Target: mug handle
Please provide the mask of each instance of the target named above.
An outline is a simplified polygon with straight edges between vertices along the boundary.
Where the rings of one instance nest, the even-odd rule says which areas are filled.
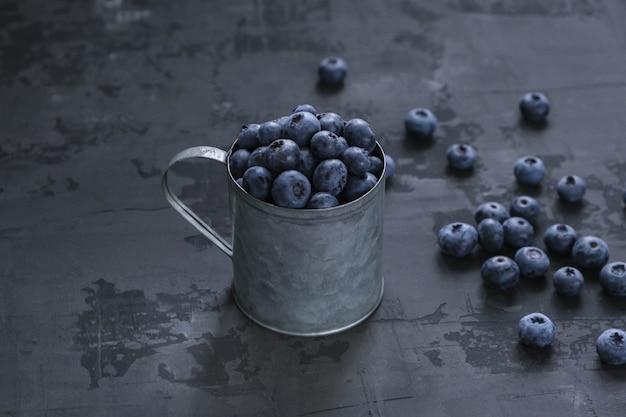
[[[173,208],[177,210],[180,215],[191,224],[227,255],[232,258],[233,253],[232,246],[221,236],[186,205],[172,192],[169,186],[167,177],[169,169],[178,162],[183,160],[195,158],[204,158],[227,164],[228,152],[218,148],[207,146],[198,146],[186,149],[176,154],[169,162],[166,169],[161,178],[161,188],[167,200]]]

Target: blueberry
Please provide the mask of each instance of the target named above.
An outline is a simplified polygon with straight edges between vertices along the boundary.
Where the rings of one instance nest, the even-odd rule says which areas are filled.
[[[343,162],[338,159],[325,159],[318,164],[314,171],[312,179],[312,183],[316,191],[326,192],[336,197],[344,188],[346,184],[348,175],[347,170]]]
[[[268,169],[260,166],[252,166],[245,171],[242,177],[243,181],[241,185],[247,192],[256,198],[263,201],[268,201],[271,195],[271,191],[273,179],[273,176]]]
[[[250,153],[248,160],[248,166],[262,166],[268,168],[267,158],[267,154],[268,146],[259,146]]]
[[[317,115],[317,111],[315,107],[313,105],[309,104],[300,104],[295,107],[292,111],[292,113],[296,113],[299,112],[304,111],[314,114],[312,115]]]
[[[609,256],[609,249],[605,242],[600,238],[593,236],[584,236],[579,238],[578,238],[572,247],[571,255],[574,262],[579,266],[586,269],[598,269],[602,267],[607,263]]]
[[[377,177],[381,177],[379,176],[382,175],[383,169],[383,161],[378,157],[374,155],[370,155],[370,169],[369,171]]]
[[[338,200],[335,196],[325,192],[317,192],[311,196],[307,204],[306,208],[316,209],[320,209],[334,207],[340,204]]]
[[[582,199],[586,191],[586,186],[585,181],[581,178],[575,175],[569,175],[561,178],[557,183],[557,193],[560,199],[568,203],[571,203],[579,201]]]
[[[349,146],[357,146],[363,148],[368,152],[372,152],[376,145],[376,140],[373,132],[368,122],[359,118],[354,118],[347,121],[344,126],[343,136],[346,140]]]
[[[348,174],[346,184],[340,195],[343,200],[347,202],[355,200],[365,194],[375,186],[378,180],[372,173],[367,172],[364,176],[359,176]]]
[[[311,195],[311,185],[307,177],[299,171],[293,170],[287,170],[280,173],[274,180],[271,189],[271,194],[274,204],[282,207],[291,208],[304,208],[306,205]]]
[[[514,256],[514,260],[518,264],[520,271],[520,275],[527,278],[539,278],[544,276],[548,272],[550,265],[550,261],[547,255],[539,248],[531,246],[525,246],[518,249]]]
[[[325,57],[320,63],[318,67],[318,76],[321,83],[333,86],[340,85],[344,82],[348,69],[347,63],[340,57],[331,56],[329,57]]]
[[[563,266],[553,273],[553,286],[557,294],[563,296],[574,296],[579,294],[584,284],[584,276],[578,269],[570,266]]]
[[[507,245],[516,248],[520,248],[525,246],[529,246],[532,244],[534,237],[534,227],[526,219],[514,216],[509,218],[503,222],[504,240]]]
[[[518,265],[509,257],[499,255],[487,259],[483,264],[481,268],[481,275],[483,282],[486,286],[502,290],[509,288],[515,285],[519,280],[520,273]]]
[[[545,175],[545,167],[543,161],[539,158],[535,156],[526,156],[519,159],[515,162],[513,170],[516,180],[521,184],[534,186],[540,184]]]
[[[259,124],[248,124],[244,125],[238,135],[237,141],[240,148],[247,149],[251,151],[260,145],[258,136],[259,132],[260,126]]]
[[[553,224],[546,229],[543,236],[543,240],[547,250],[562,255],[570,255],[573,246],[577,239],[577,234],[575,230],[572,226],[565,224]]]
[[[441,249],[442,253],[456,257],[463,257],[468,256],[477,244],[478,235],[476,229],[472,226],[468,224],[460,222],[456,222],[443,226],[438,233],[438,243]]]
[[[477,225],[478,242],[486,252],[494,252],[498,251],[503,247],[504,241],[504,233],[502,223],[495,219],[491,218],[485,218]]]
[[[550,102],[546,95],[540,92],[531,92],[524,94],[520,101],[519,106],[520,111],[524,120],[535,123],[545,121],[550,111]]]
[[[354,146],[352,146],[345,149],[340,158],[345,164],[349,174],[359,176],[363,176],[369,171],[371,164],[369,152],[362,148]]]
[[[243,174],[248,167],[248,161],[250,153],[247,149],[238,149],[230,155],[230,170],[233,178],[238,178],[243,176]]]
[[[502,223],[510,217],[509,212],[505,206],[497,202],[491,202],[493,201],[480,204],[476,209],[474,215],[475,220],[478,225],[481,221],[486,218],[492,218]]]
[[[277,139],[270,144],[267,148],[267,164],[269,169],[273,172],[278,173],[282,171],[295,169],[298,165],[300,161],[300,149],[296,143],[289,139]]]
[[[302,111],[291,114],[284,126],[284,130],[288,137],[302,147],[308,147],[311,139],[314,134],[320,131],[320,122],[315,115],[307,111]]]
[[[519,196],[514,198],[510,206],[509,211],[510,215],[513,216],[525,218],[527,220],[531,223],[535,223],[538,219],[540,212],[540,207],[538,202],[535,198],[528,196]]]
[[[437,118],[429,109],[417,107],[411,110],[405,115],[404,123],[405,131],[410,135],[420,138],[429,138],[433,136],[437,126]]]
[[[258,135],[258,139],[260,146],[266,146],[274,141],[283,137],[283,127],[279,122],[275,121],[266,121],[261,124],[259,128]]]
[[[551,344],[555,336],[555,327],[553,322],[545,315],[541,313],[535,312],[536,313],[529,314],[521,318],[518,324],[518,335],[521,343],[527,346],[538,347],[545,347]]]
[[[299,151],[300,159],[298,165],[297,164],[296,169],[304,174],[309,178],[311,178],[313,174],[314,170],[317,165],[319,161],[313,154],[309,148],[300,148],[300,153]]]
[[[329,112],[317,114],[317,117],[320,123],[320,130],[327,130],[332,132],[339,136],[343,136],[344,123],[343,119],[337,113]]]
[[[454,144],[447,149],[446,156],[448,164],[451,168],[459,170],[467,170],[473,167],[474,162],[476,158],[476,153],[475,149],[471,146],[466,144]]]
[[[626,263],[622,262],[611,262],[603,266],[599,275],[599,281],[606,294],[623,297],[626,296]]]
[[[348,147],[346,140],[341,136],[339,136],[332,132],[325,130],[321,130],[313,135],[310,142],[310,147],[313,155],[320,159],[339,158]]]
[[[388,154],[384,154],[386,166],[385,171],[385,179],[391,179],[395,174],[396,169],[396,165],[395,160]],[[379,177],[380,173],[379,175],[373,174]]]
[[[606,363],[612,365],[621,365],[626,363],[626,332],[620,329],[611,328],[602,332],[596,341],[596,350],[601,360]]]

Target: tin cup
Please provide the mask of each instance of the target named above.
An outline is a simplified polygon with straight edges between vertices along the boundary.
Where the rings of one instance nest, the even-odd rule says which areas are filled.
[[[233,276],[231,289],[234,300],[243,314],[256,323],[278,333],[300,336],[319,336],[337,333],[355,326],[367,319],[376,309],[382,300],[384,284],[382,272],[383,256],[383,218],[385,186],[384,172],[371,190],[356,200],[335,207],[323,209],[295,209],[280,207],[254,198],[237,183],[230,170],[229,157],[237,148],[236,141],[228,151],[208,146],[192,147],[179,152],[170,161],[162,177],[162,188],[167,201],[190,223],[233,260]],[[228,170],[227,182],[231,220],[232,244],[214,230],[173,194],[168,184],[168,169],[178,162],[192,158],[204,158],[224,163]],[[385,161],[383,149],[377,144],[373,154]]]

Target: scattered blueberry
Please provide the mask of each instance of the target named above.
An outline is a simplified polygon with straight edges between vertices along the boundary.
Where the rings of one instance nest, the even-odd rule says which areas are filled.
[[[429,138],[433,136],[437,126],[437,118],[429,109],[423,108],[414,108],[405,115],[404,123],[405,131],[409,134],[421,138]]]
[[[282,207],[291,208],[304,208],[306,205],[311,195],[311,185],[307,177],[299,171],[293,170],[287,170],[280,173],[274,180],[271,189],[271,194],[274,204]]]
[[[344,122],[340,115],[336,113],[330,112],[327,112],[316,115],[320,123],[320,129],[330,131],[334,133],[339,136],[343,136]]]
[[[348,174],[345,186],[341,193],[340,197],[345,201],[353,201],[365,194],[375,186],[378,180],[376,176],[369,172],[367,172],[364,176],[359,176]]]
[[[599,274],[599,281],[601,286],[605,293],[609,294],[609,295],[622,297],[626,296],[626,263],[622,262],[611,262],[603,266]]]
[[[475,149],[471,146],[466,144],[454,144],[447,149],[446,156],[448,164],[451,168],[458,170],[467,170],[473,167],[474,162],[476,158],[476,153]]]
[[[534,229],[531,223],[530,223],[524,218],[514,216],[509,218],[503,222],[504,240],[507,245],[516,248],[520,248],[525,246],[529,246],[532,244],[534,237]]]
[[[514,260],[519,267],[521,276],[528,278],[539,278],[544,276],[548,272],[550,265],[550,261],[547,255],[539,248],[531,246],[525,246],[518,249],[514,256]]]
[[[620,329],[615,328],[611,328],[602,332],[596,341],[596,350],[601,360],[606,363],[612,365],[621,365],[626,363],[626,332]]]
[[[511,216],[521,217],[527,219],[530,223],[534,223],[538,220],[540,213],[540,206],[538,202],[535,198],[528,196],[516,196],[513,200],[509,208],[509,212]]]
[[[491,201],[480,204],[476,209],[474,215],[475,220],[478,225],[481,221],[486,218],[492,218],[502,223],[510,217],[509,212],[505,206],[500,203]]]
[[[584,236],[579,238],[578,238],[572,247],[571,255],[574,262],[579,266],[586,269],[598,269],[602,267],[607,263],[609,256],[609,249],[605,242],[600,238],[593,236]]]
[[[395,174],[396,168],[396,164],[394,159],[389,154],[385,154],[385,161],[386,165],[385,172],[385,179],[389,179],[393,177]],[[377,176],[377,177],[380,175],[373,174]]]
[[[545,167],[543,161],[539,158],[535,156],[527,156],[517,160],[514,165],[514,175],[518,183],[532,186],[539,185],[545,176]]]
[[[248,168],[243,175],[242,187],[250,194],[257,199],[264,201],[268,201],[271,195],[271,192],[273,180],[273,176],[268,169],[260,166],[253,166]]]
[[[248,124],[244,125],[238,135],[237,141],[240,148],[247,149],[251,151],[260,145],[258,136],[259,132],[260,126],[259,124]]]
[[[238,149],[230,155],[230,168],[231,174],[233,178],[237,178],[242,177],[244,173],[248,167],[248,161],[250,153],[247,149]]]
[[[570,255],[573,246],[577,239],[577,234],[575,230],[572,226],[565,224],[553,224],[546,229],[543,236],[543,240],[547,250],[562,255]]]
[[[557,294],[563,296],[574,296],[579,294],[584,284],[584,276],[579,269],[569,266],[563,266],[553,273],[553,286]]]
[[[553,342],[555,335],[555,327],[553,322],[545,315],[541,313],[536,312],[527,315],[521,318],[518,324],[518,335],[521,343],[527,346],[538,347],[545,347],[549,345]]]
[[[283,137],[283,126],[279,122],[271,120],[261,123],[259,128],[258,135],[258,141],[261,146],[266,146],[274,141]]]
[[[519,281],[520,271],[518,265],[509,257],[499,255],[487,259],[483,264],[481,268],[481,275],[483,282],[486,286],[502,290],[512,287]]]
[[[345,165],[349,173],[353,175],[359,176],[363,176],[369,171],[371,164],[369,152],[362,148],[354,146],[350,146],[342,154],[340,158]]]
[[[519,106],[522,116],[526,121],[533,122],[540,122],[545,121],[550,111],[550,102],[546,95],[540,92],[530,92],[523,95],[519,104]]]
[[[320,123],[315,114],[313,114],[307,111],[301,111],[292,114],[284,125],[284,130],[288,137],[299,145],[299,146],[308,147],[311,139],[314,134],[320,131]]]
[[[321,130],[313,135],[310,142],[310,148],[314,156],[321,159],[339,158],[348,147],[346,140],[341,136],[339,136],[332,132],[324,130]]]
[[[460,222],[456,222],[443,226],[438,233],[438,243],[443,253],[449,255],[456,257],[463,257],[468,256],[477,244],[478,235],[476,229],[472,226],[468,224]]]
[[[277,139],[270,144],[267,148],[266,155],[268,168],[273,172],[278,173],[283,171],[296,169],[300,161],[300,148],[295,142],[289,139]]]
[[[485,218],[477,225],[478,242],[486,252],[496,252],[503,248],[504,242],[504,232],[502,224],[498,220],[491,218]]]
[[[340,204],[338,200],[335,196],[325,192],[317,192],[311,196],[307,204],[306,208],[316,209],[320,209],[334,207]]]
[[[318,164],[314,171],[312,179],[312,183],[316,191],[321,191],[326,192],[336,197],[344,188],[346,184],[348,175],[347,169],[344,164],[338,159],[325,159]]]
[[[344,126],[343,136],[347,142],[349,146],[355,146],[363,148],[368,152],[372,152],[376,145],[376,141],[375,136],[368,122],[359,118],[354,118],[347,121]]]
[[[292,111],[292,113],[296,113],[299,112],[304,111],[314,114],[312,115],[317,115],[317,111],[315,107],[313,105],[309,104],[300,104],[295,107]]]
[[[321,83],[332,86],[341,85],[344,81],[347,75],[348,67],[346,62],[342,58],[331,56],[323,59],[318,66],[318,76]]]
[[[586,190],[586,185],[585,181],[581,178],[575,175],[569,175],[561,178],[557,183],[557,193],[560,199],[568,203],[573,203],[581,200],[585,194]]]

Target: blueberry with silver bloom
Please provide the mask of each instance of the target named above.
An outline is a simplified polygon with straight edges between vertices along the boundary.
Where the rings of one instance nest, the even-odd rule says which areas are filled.
[[[345,164],[347,169],[350,174],[358,176],[362,176],[369,171],[371,164],[369,152],[362,148],[354,146],[351,146],[344,150],[340,158]]]
[[[317,165],[319,161],[313,154],[309,148],[301,147],[299,152],[300,158],[296,169],[304,174],[308,177],[311,178],[313,174],[314,170]]]
[[[607,244],[600,238],[588,235],[578,238],[572,247],[571,255],[574,263],[583,268],[588,269],[598,269],[604,266],[608,262],[609,256],[609,249]]]
[[[270,143],[267,149],[267,156],[266,154],[268,168],[275,173],[279,173],[286,170],[291,170],[296,168],[300,161],[300,148],[295,142],[289,139],[278,139]]]
[[[526,156],[519,159],[515,162],[513,170],[516,180],[521,184],[533,186],[540,184],[545,175],[545,166],[542,160],[535,156]]]
[[[314,114],[312,115],[317,115],[317,111],[315,107],[313,105],[309,104],[300,104],[295,107],[292,111],[292,113],[296,113],[299,112],[304,111]]]
[[[380,177],[383,171],[383,161],[378,157],[374,155],[370,155],[370,167],[369,171],[377,177]]]
[[[355,146],[363,148],[368,152],[372,152],[376,145],[376,138],[368,122],[359,118],[354,118],[347,121],[344,126],[343,136],[347,142],[349,146]]]
[[[514,216],[509,218],[503,222],[504,238],[505,244],[515,248],[519,248],[531,245],[534,239],[534,228],[530,222],[523,218]]]
[[[550,265],[550,259],[541,249],[531,246],[526,246],[517,250],[514,256],[514,260],[518,264],[520,271],[520,275],[527,278],[539,278],[544,276],[548,272]]]
[[[266,146],[273,142],[273,141],[284,137],[283,132],[283,126],[279,122],[271,120],[261,123],[259,128],[258,135],[258,141],[261,146]]]
[[[426,108],[417,107],[412,109],[406,113],[404,120],[404,125],[406,133],[417,138],[428,139],[426,138],[431,138],[436,130],[438,122],[437,118],[432,111]]]
[[[438,243],[443,253],[449,255],[456,257],[463,257],[468,256],[477,244],[478,236],[476,229],[471,225],[461,222],[456,222],[445,225],[438,231]]]
[[[560,199],[565,202],[569,203],[573,203],[581,200],[584,196],[586,192],[586,184],[584,180],[580,177],[575,175],[569,175],[561,178],[557,183],[557,193]]]
[[[311,139],[313,135],[321,130],[320,123],[315,114],[313,114],[307,111],[300,111],[290,115],[283,127],[284,131],[288,137],[302,147],[308,147]]]
[[[599,281],[601,286],[605,293],[614,296],[622,297],[626,296],[626,263],[620,261],[608,263],[602,267],[599,276]]]
[[[390,179],[395,175],[396,169],[396,163],[394,159],[389,154],[385,154],[385,161],[386,165],[385,174],[385,179]],[[378,174],[377,177],[379,176]]]
[[[509,212],[511,216],[521,217],[526,219],[531,223],[535,223],[538,219],[541,211],[540,206],[538,202],[535,198],[528,196],[524,195],[522,196],[518,196],[513,199],[509,208]]]
[[[316,191],[323,191],[335,196],[339,195],[346,185],[348,173],[344,163],[338,159],[325,159],[318,164],[314,171],[312,179],[312,184]]]
[[[524,94],[520,101],[519,106],[522,116],[526,121],[535,123],[545,121],[550,111],[550,102],[547,96],[540,92],[531,92]]]
[[[497,289],[502,290],[512,287],[519,281],[520,271],[518,266],[513,259],[502,255],[494,256],[486,260],[481,267],[481,277],[485,286]]]
[[[268,169],[267,160],[267,152],[268,146],[259,146],[253,150],[250,154],[248,158],[248,167],[255,166],[262,166]]]
[[[322,160],[324,159],[339,158],[348,147],[349,146],[345,138],[327,130],[321,130],[313,135],[310,142],[310,148],[314,156]]]
[[[345,60],[339,57],[333,56],[325,57],[320,63],[318,67],[318,76],[321,83],[332,86],[342,85],[348,73],[348,66]]]
[[[374,187],[378,180],[372,173],[368,172],[365,175],[359,176],[348,174],[345,186],[340,195],[341,199],[346,202],[352,201],[364,195]]]
[[[596,341],[596,350],[601,360],[606,363],[612,365],[621,365],[626,364],[626,332],[621,329],[613,328],[609,328],[600,334]]]
[[[503,248],[504,242],[504,232],[502,223],[495,219],[491,218],[485,218],[477,225],[478,241],[484,251],[489,252],[496,252]]]
[[[464,144],[454,144],[447,149],[446,156],[448,164],[452,168],[458,170],[467,170],[473,167],[474,162],[476,158],[476,152],[474,148],[470,145]]]
[[[490,202],[481,203],[476,209],[474,213],[474,218],[477,224],[481,222],[484,218],[492,218],[502,223],[510,217],[509,211],[503,204],[492,201],[488,201]]]
[[[521,318],[518,324],[518,335],[521,343],[527,346],[536,347],[545,347],[549,345],[553,342],[555,335],[555,326],[551,319],[542,313],[536,312],[527,315]]]
[[[324,113],[317,114],[317,117],[320,123],[320,129],[330,131],[334,133],[339,136],[343,136],[344,122],[340,115],[336,113],[332,112],[326,112]]]
[[[306,176],[297,170],[287,170],[280,173],[273,181],[271,189],[271,195],[274,202],[277,206],[289,208],[304,208],[308,202],[311,195],[311,186],[310,182]]]
[[[549,226],[544,233],[543,238],[544,243],[548,251],[563,255],[570,255],[573,246],[577,239],[577,234],[575,230],[572,226],[565,224],[554,224]]]
[[[580,270],[574,267],[568,266],[563,266],[553,273],[553,286],[557,294],[563,296],[574,296],[579,294],[584,284],[584,277]]]
[[[325,192],[317,192],[311,196],[305,208],[316,209],[320,209],[334,207],[340,204],[338,200],[335,196]]]
[[[259,134],[260,124],[248,124],[244,125],[238,135],[237,142],[240,148],[247,149],[251,151],[260,145],[258,134]]]
[[[248,168],[243,175],[243,181],[241,185],[247,192],[256,198],[263,201],[267,201],[270,199],[273,180],[273,176],[269,170],[260,166],[253,166]]]
[[[250,153],[247,149],[238,149],[230,155],[230,170],[233,178],[237,178],[242,177],[244,172],[249,167],[248,162],[249,157]]]

